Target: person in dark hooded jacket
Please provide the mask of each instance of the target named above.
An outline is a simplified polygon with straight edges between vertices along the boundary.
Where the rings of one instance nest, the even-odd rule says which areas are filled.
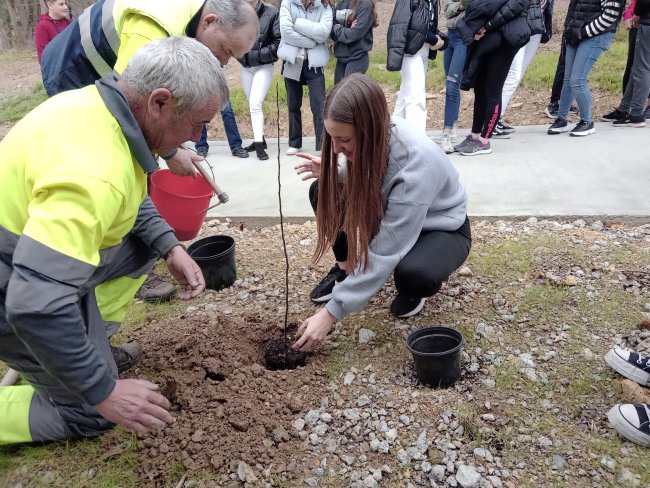
[[[474,40],[470,46],[465,64],[465,72],[461,89],[474,88],[475,95],[472,128],[471,134],[463,141],[453,148],[458,152],[466,156],[491,153],[489,140],[500,118],[502,102],[501,98],[504,83],[513,60],[518,50],[528,42],[531,34],[531,29],[527,19],[531,4],[531,0],[470,0],[465,17],[459,21],[458,28],[464,33],[471,33]],[[494,15],[489,15],[500,4]],[[465,39],[468,34],[462,34]]]
[[[374,0],[340,0],[336,5],[331,37],[334,42],[334,55],[337,59],[334,80],[335,84],[345,77],[353,73],[365,73],[369,66],[369,54],[373,46],[373,30],[378,24]]]
[[[426,74],[428,67],[428,60],[435,58],[437,50],[445,50],[448,42],[447,37],[437,29],[439,13],[437,0],[397,0],[392,14],[387,33],[387,70],[392,71],[400,71],[401,83],[397,98],[393,115],[407,119],[424,131],[426,127],[427,110],[426,105]]]

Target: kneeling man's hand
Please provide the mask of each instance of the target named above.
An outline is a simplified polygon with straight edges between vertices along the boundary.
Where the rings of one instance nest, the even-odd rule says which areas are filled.
[[[188,299],[193,298],[200,294],[205,288],[205,280],[201,270],[196,263],[183,248],[182,246],[178,245],[171,250],[166,256],[167,267],[172,275],[178,282],[181,288],[179,298],[184,299]]]
[[[167,411],[170,407],[170,402],[158,392],[158,385],[145,380],[133,379],[118,379],[113,390],[109,396],[95,407],[102,416],[112,422],[123,425],[139,433],[144,433],[160,429],[173,420],[172,415]]]

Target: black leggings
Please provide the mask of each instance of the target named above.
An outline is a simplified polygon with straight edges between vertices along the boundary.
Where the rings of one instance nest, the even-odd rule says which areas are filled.
[[[422,232],[412,249],[398,264],[394,272],[395,285],[399,293],[414,298],[430,297],[439,291],[443,282],[447,280],[451,274],[463,264],[468,257],[471,246],[471,232],[469,219],[467,218],[460,228],[454,231],[434,231]],[[337,261],[347,261],[347,239],[345,233],[340,233],[333,246],[333,251]],[[309,196],[312,207],[315,211],[317,206],[318,192],[318,182],[316,181],[310,186]]]
[[[485,138],[490,137],[501,115],[502,103],[501,98],[503,87],[513,60],[519,49],[508,43],[499,32],[493,32],[486,35],[477,46],[475,56],[481,57],[477,70],[474,88],[475,94],[472,133],[478,133]],[[485,53],[481,52],[481,46],[488,46],[489,52]],[[490,48],[495,44],[499,45],[495,49]],[[496,36],[502,38],[497,40]]]

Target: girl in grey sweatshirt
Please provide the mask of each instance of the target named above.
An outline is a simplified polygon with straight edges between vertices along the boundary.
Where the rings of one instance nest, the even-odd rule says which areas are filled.
[[[314,302],[328,302],[322,310],[305,320],[300,329],[301,336],[293,347],[303,351],[311,350],[326,337],[335,322],[362,308],[393,274],[398,294],[391,305],[391,314],[406,318],[420,311],[426,298],[438,292],[442,284],[467,258],[471,245],[471,236],[467,212],[467,195],[456,170],[442,150],[422,132],[403,119],[390,116],[384,94],[379,85],[365,75],[353,74],[337,84],[327,97],[324,112],[325,130],[322,159],[305,153],[298,154],[306,159],[296,166],[297,173],[303,175],[303,179],[318,178],[309,192],[317,216],[318,235],[315,259],[320,258],[331,245],[338,263],[310,295]],[[347,163],[338,166],[340,154]]]

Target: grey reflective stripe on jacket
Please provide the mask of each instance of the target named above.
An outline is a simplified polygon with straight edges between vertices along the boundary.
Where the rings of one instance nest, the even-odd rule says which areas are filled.
[[[84,322],[79,306],[78,288],[90,279],[96,267],[61,253],[23,234],[19,240],[13,254],[12,273],[9,280],[5,301],[7,322],[15,335],[24,343],[29,345],[29,349],[49,376],[56,378],[65,390],[82,402],[94,405],[104,400],[112,391],[115,381],[108,365],[100,356],[88,339]],[[38,385],[38,378],[27,378],[34,382]]]
[[[78,19],[80,32],[81,43],[87,58],[97,73],[102,77],[110,74],[114,69],[108,64],[98,51],[93,38],[93,33],[103,41],[104,38],[116,58],[120,44],[120,40],[115,29],[115,24],[113,16],[113,9],[115,0],[104,0],[100,10],[100,4],[93,4],[86,8]],[[101,24],[101,32],[94,31]]]

